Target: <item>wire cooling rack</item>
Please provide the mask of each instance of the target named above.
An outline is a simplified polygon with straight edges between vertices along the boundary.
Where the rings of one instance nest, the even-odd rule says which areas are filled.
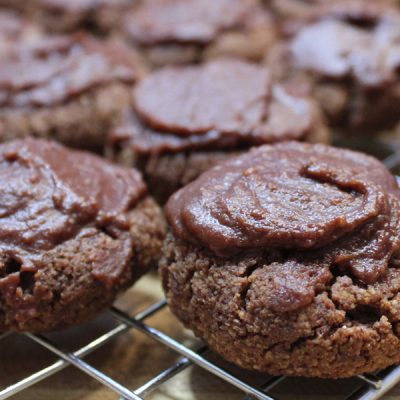
[[[47,336],[27,333],[22,335],[58,357],[56,361],[26,377],[0,390],[0,400],[7,399],[40,382],[50,377],[68,366],[73,366],[93,378],[119,395],[123,399],[135,400],[142,399],[181,372],[193,365],[197,366],[232,385],[243,392],[243,399],[249,399],[272,400],[278,398],[273,395],[274,389],[283,385],[288,387],[291,378],[285,377],[266,377],[262,384],[253,385],[248,378],[249,373],[243,373],[236,368],[233,372],[210,359],[206,354],[208,350],[206,345],[194,350],[151,325],[148,320],[166,307],[166,300],[160,300],[134,316],[115,307],[106,312],[114,321],[116,325],[85,345],[74,351],[68,351]],[[154,341],[167,347],[178,356],[177,360],[161,372],[135,389],[129,388],[85,361],[85,357],[103,347],[117,337],[125,334],[129,331],[137,331],[146,335]],[[390,368],[375,374],[361,375],[354,378],[355,383],[349,391],[342,398],[348,400],[374,400],[380,398],[400,381],[400,366]],[[398,174],[400,169],[400,148],[397,143],[369,143],[369,149],[364,146],[346,143],[346,147],[360,148],[380,156],[388,167]],[[0,345],[8,336],[17,334],[9,333],[0,334]],[[341,385],[335,384],[337,388]]]

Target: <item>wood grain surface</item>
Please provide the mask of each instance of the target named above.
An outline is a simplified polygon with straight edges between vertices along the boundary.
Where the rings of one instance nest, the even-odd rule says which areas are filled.
[[[129,388],[136,388],[172,364],[179,358],[176,354],[136,331],[130,330],[96,351],[84,360]],[[107,389],[88,376],[73,367],[68,367],[51,377],[19,393],[12,399],[47,400],[108,400],[119,399],[118,395]],[[158,390],[146,396],[147,400],[244,400],[243,393],[215,377],[197,367],[190,367],[162,385]],[[0,386],[3,388],[54,362],[56,358],[50,353],[23,336],[14,334],[0,341]],[[272,394],[281,400],[299,400],[342,399],[356,384],[355,380],[346,380],[325,382],[315,379],[297,379],[293,378],[276,387]],[[70,329],[64,332],[49,335],[50,338],[67,350],[75,350],[101,334],[112,328],[115,324],[112,318],[103,314],[96,320],[88,324]],[[154,274],[144,278],[117,302],[117,306],[133,314],[141,310],[161,298],[162,294],[158,279]],[[195,346],[197,342],[188,331],[184,330],[176,319],[165,309],[145,322],[155,327],[190,346]],[[206,356],[235,373],[245,375],[252,382],[263,382],[265,376],[250,374],[224,363],[210,352]],[[400,399],[400,385],[383,398],[387,400]]]

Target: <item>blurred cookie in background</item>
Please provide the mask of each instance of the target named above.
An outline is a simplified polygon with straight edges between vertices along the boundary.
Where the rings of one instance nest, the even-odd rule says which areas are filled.
[[[30,136],[54,139],[71,146],[91,150],[102,151],[105,135],[117,119],[122,109],[129,103],[131,88],[143,72],[139,59],[134,51],[117,42],[97,40],[85,34],[70,35],[44,38],[32,46],[21,46],[6,60],[0,64],[0,142]]]
[[[122,32],[131,43],[142,51],[151,66],[157,67],[169,64],[191,63],[219,56],[233,56],[256,61],[261,60],[265,51],[275,39],[276,34],[273,20],[259,0],[146,0],[135,2],[130,12],[125,16],[122,28]]]
[[[203,172],[223,160],[254,146],[288,140],[327,142],[329,138],[327,129],[318,106],[300,85],[274,80],[264,66],[240,60],[222,59],[208,62],[198,66],[166,67],[150,74],[139,82],[133,92],[132,105],[122,116],[120,123],[112,130],[108,141],[107,152],[111,158],[124,164],[138,167],[143,173],[151,193],[161,202],[166,201],[171,194],[183,185],[193,180]]]
[[[297,82],[301,81],[310,83],[315,97],[321,105],[331,126],[343,134],[375,134],[382,131],[395,130],[400,120],[399,108],[400,102],[400,12],[395,8],[384,3],[353,1],[347,1],[316,7],[312,15],[293,21],[287,33],[289,37],[267,54],[266,59],[268,65],[280,79],[291,79]]]
[[[89,30],[95,33],[105,34],[113,30],[119,23],[121,17],[132,2],[129,0],[70,0],[66,1],[62,0],[0,0],[0,6],[9,7],[25,14],[39,23],[49,31],[56,32],[69,32],[81,29]]]

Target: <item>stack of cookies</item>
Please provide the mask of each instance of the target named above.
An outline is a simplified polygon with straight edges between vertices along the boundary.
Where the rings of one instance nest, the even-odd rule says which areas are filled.
[[[0,331],[42,332],[60,329],[87,321],[109,306],[142,275],[158,266],[168,303],[181,322],[227,360],[242,367],[270,374],[336,378],[374,371],[400,362],[400,190],[394,176],[376,158],[332,145],[338,139],[358,138],[365,143],[385,136],[395,145],[400,136],[400,5],[397,0],[328,2],[315,0],[39,0],[19,1],[0,0]]]

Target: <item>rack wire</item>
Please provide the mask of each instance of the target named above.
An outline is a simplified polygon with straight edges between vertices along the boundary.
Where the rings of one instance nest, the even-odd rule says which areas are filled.
[[[248,373],[244,374],[236,369],[234,373],[212,361],[205,354],[209,351],[205,345],[194,350],[151,325],[148,320],[166,307],[166,301],[162,300],[153,304],[134,316],[114,306],[106,312],[117,323],[101,335],[75,351],[67,351],[46,336],[26,333],[22,335],[53,354],[57,357],[56,361],[26,377],[0,390],[0,400],[5,400],[42,381],[69,366],[73,366],[93,378],[119,395],[122,399],[135,400],[142,399],[181,372],[194,365],[223,380],[242,391],[244,399],[273,400],[277,398],[271,393],[277,388],[287,384],[290,378],[284,376],[278,377],[268,377],[261,385],[255,385],[248,380]],[[128,388],[85,361],[85,357],[101,348],[117,337],[125,334],[131,330],[143,333],[152,340],[167,347],[179,356],[178,360],[173,363],[154,377],[135,389]],[[375,374],[360,375],[356,377],[356,384],[342,400],[375,400],[380,398],[393,387],[400,382],[400,365]],[[400,146],[396,143],[380,144],[381,157],[389,168],[398,173],[400,168]],[[0,347],[3,340],[14,333],[2,333],[0,337]],[[373,143],[372,148],[376,151],[377,147]]]

